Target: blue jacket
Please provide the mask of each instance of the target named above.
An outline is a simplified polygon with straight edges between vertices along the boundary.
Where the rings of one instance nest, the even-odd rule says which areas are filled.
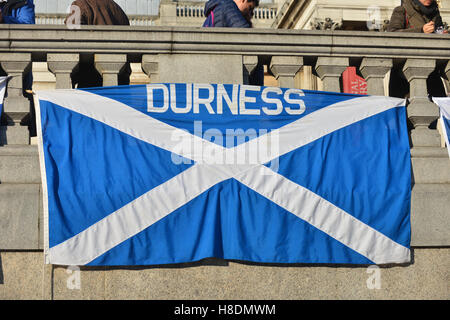
[[[251,24],[242,14],[237,6],[233,0],[209,0],[205,5],[204,13],[207,18],[204,23],[202,27],[221,27],[244,28],[250,28]]]
[[[35,13],[33,0],[27,0],[27,4],[25,6],[15,9],[12,10],[7,16],[3,15],[3,23],[6,24],[35,24]]]

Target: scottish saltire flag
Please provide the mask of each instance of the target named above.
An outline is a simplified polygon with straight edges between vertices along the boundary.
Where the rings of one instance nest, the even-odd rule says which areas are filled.
[[[2,76],[4,77],[0,77],[0,116],[1,116],[3,109],[3,102],[6,90],[6,88],[8,77]]]
[[[241,85],[201,84],[153,84],[147,85],[96,88],[83,90],[39,91],[38,119],[46,228],[45,254],[47,263],[63,265],[147,265],[189,262],[211,257],[267,263],[324,263],[367,264],[402,263],[410,261],[410,223],[411,169],[404,100],[389,97],[367,96]]]
[[[449,145],[450,137],[450,98],[433,98],[433,101],[439,106],[440,112],[440,120],[442,128],[442,131],[446,142],[448,153],[449,151],[449,158],[450,156],[450,143]]]

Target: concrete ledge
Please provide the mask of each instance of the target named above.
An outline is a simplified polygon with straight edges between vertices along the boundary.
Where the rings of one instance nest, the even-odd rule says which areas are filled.
[[[23,25],[1,25],[0,30],[0,51],[12,52],[71,53],[75,52],[144,54],[153,53],[189,53],[265,55],[322,56],[349,56],[383,58],[415,58],[448,59],[450,46],[447,35],[438,35],[375,32],[301,30],[248,29],[232,28],[216,28],[154,27],[85,26],[78,30],[70,30],[63,26],[53,26],[37,25],[32,27]]]
[[[39,224],[40,198],[40,184],[0,184],[0,249],[5,250],[32,250],[39,249]]]
[[[418,184],[450,184],[450,162],[448,158],[411,158],[412,167],[414,183]]]
[[[42,252],[0,252],[0,299],[72,299],[76,300],[81,299],[174,299],[189,300],[216,299],[223,300],[236,299],[275,300],[322,299],[444,299],[448,299],[448,263],[450,256],[450,248],[436,249],[414,249],[414,262],[407,265],[377,268],[370,270],[365,266],[360,267],[294,264],[288,265],[269,265],[230,261],[219,261],[215,263],[209,259],[193,264],[150,267],[98,268],[82,267],[78,273],[63,266],[45,266]],[[373,284],[375,270],[378,274],[379,287],[370,289],[368,283]]]
[[[41,183],[39,159],[37,146],[8,146],[0,147],[0,183],[4,184],[13,183],[30,183],[37,184]]]
[[[449,155],[447,150],[446,148],[426,147],[414,147],[416,148],[411,148],[411,157],[414,158],[443,158],[448,159]]]
[[[449,206],[450,200],[450,184],[415,184],[412,190],[411,211],[412,238],[411,241],[411,246],[450,246],[450,234],[449,230],[450,222]]]

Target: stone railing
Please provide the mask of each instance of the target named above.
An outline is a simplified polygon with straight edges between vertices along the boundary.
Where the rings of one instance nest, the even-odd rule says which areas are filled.
[[[36,26],[0,25],[0,64],[3,72],[13,77],[8,85],[1,125],[0,172],[0,249],[42,249],[41,220],[42,207],[39,166],[36,146],[30,144],[29,126],[33,123],[33,111],[30,98],[24,92],[22,83],[34,62],[46,62],[56,79],[56,88],[72,88],[71,74],[75,72],[81,62],[93,65],[100,75],[105,86],[117,85],[127,63],[138,63],[152,82],[248,83],[249,76],[259,63],[266,65],[281,87],[295,87],[297,74],[307,67],[321,79],[324,91],[340,91],[340,75],[349,65],[356,66],[367,81],[369,94],[384,95],[384,77],[392,68],[402,71],[410,87],[408,111],[414,183],[412,195],[412,245],[417,246],[450,246],[448,203],[450,192],[450,163],[445,149],[441,147],[440,136],[436,127],[439,108],[429,100],[427,93],[427,78],[435,69],[450,77],[450,38],[445,35],[363,32],[224,29],[144,27],[94,27],[69,30],[61,26]]]
[[[36,15],[36,24],[41,25],[64,25],[64,22],[68,14],[45,14],[41,13]],[[158,16],[140,15],[127,15],[131,26],[155,26],[157,19],[158,21]]]
[[[205,20],[204,10],[205,2],[199,1],[179,1],[177,2],[167,1],[161,3],[159,15],[159,19],[156,24],[159,26],[175,26],[179,27],[183,26],[192,27],[201,27]],[[276,16],[277,10],[277,5],[272,3],[260,3],[259,7],[255,9],[252,21],[254,28],[270,28]]]
[[[204,3],[176,3],[176,9],[177,17],[201,18],[205,18],[204,11],[204,7],[205,7]],[[275,19],[277,13],[277,9],[275,5],[271,5],[267,6],[262,5],[254,10],[254,14],[253,19],[255,20],[268,19],[272,20]]]
[[[193,5],[191,4],[177,4],[176,8],[177,16],[180,17],[194,17],[192,18],[204,17],[204,4]]]

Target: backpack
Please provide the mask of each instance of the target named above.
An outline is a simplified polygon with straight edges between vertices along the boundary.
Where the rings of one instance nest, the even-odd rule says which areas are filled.
[[[203,25],[203,27],[214,27],[214,11],[211,11],[211,12],[205,21]]]
[[[18,9],[27,5],[28,0],[9,0],[6,2],[1,2],[0,4],[0,8],[4,16],[9,16],[13,10]]]

